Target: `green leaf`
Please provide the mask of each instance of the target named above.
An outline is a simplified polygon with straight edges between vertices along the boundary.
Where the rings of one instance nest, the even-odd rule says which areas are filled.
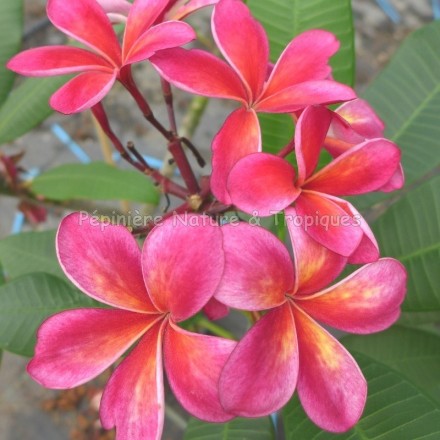
[[[246,419],[238,418],[228,423],[218,424],[214,424],[208,423],[192,418],[189,423],[184,435],[184,440],[268,440],[275,440],[274,428],[270,419],[267,417],[258,419]]]
[[[325,29],[336,34],[341,43],[340,51],[331,59],[335,80],[351,85],[354,83],[355,64],[354,49],[354,30],[351,4],[350,0],[249,0],[248,4],[253,14],[264,26],[268,35],[271,49],[271,60],[275,62],[289,42],[297,35],[307,30],[314,29]],[[259,114],[262,129],[264,150],[273,153],[278,151],[292,139],[293,127],[292,119],[286,115]]]
[[[6,68],[6,64],[9,59],[18,52],[21,46],[23,22],[23,0],[2,0],[0,4],[0,104],[4,101],[13,85],[15,74]]]
[[[395,257],[405,265],[409,273],[408,282],[408,293],[403,306],[403,312],[427,312],[440,311],[440,273],[439,269],[440,253],[440,230],[439,226],[440,212],[440,176],[427,182],[412,192],[395,204],[373,224],[373,230],[378,241],[381,245],[382,255]]]
[[[50,96],[68,80],[64,77],[38,78],[29,78],[25,80],[16,88],[10,93],[6,101],[0,110],[0,144],[11,141],[26,133],[46,119],[53,112],[48,103]]]
[[[310,421],[305,414],[297,398],[292,399],[283,411],[286,440],[295,440],[299,439],[316,440],[332,439],[345,440],[422,440],[434,440],[440,438],[440,410],[428,395],[415,386],[402,375],[393,369],[366,356],[354,353],[357,360],[368,382],[369,388],[367,403],[363,416],[357,425],[351,430],[345,434],[335,435],[321,430]]]
[[[389,64],[379,76],[368,88],[364,95],[387,125],[386,136],[398,144],[402,150],[402,161],[405,172],[406,185],[411,184],[432,170],[440,165],[440,159],[438,139],[440,139],[440,126],[438,119],[440,104],[440,53],[438,45],[440,38],[440,22],[436,21],[411,34],[401,46]],[[387,198],[391,195],[380,193],[364,196],[358,199],[357,207],[366,208]]]
[[[5,276],[2,264],[1,263],[0,261],[0,286],[4,284],[5,284]]]
[[[85,199],[90,200],[127,200],[156,205],[159,201],[159,194],[152,181],[140,172],[129,170],[122,170],[101,162],[96,162],[89,164],[66,164],[50,170],[36,178],[32,183],[31,188],[35,193],[53,200]]]
[[[55,242],[56,230],[41,232],[27,232],[10,236],[0,241],[0,257],[5,272],[9,278],[15,278],[19,276],[35,272],[45,272],[62,277],[64,277],[62,270],[58,263],[55,250]]]
[[[95,302],[88,297],[57,277],[43,273],[24,275],[0,287],[0,348],[23,356],[32,356],[35,343],[35,335],[37,329],[44,319],[58,312],[69,309],[94,306]]]

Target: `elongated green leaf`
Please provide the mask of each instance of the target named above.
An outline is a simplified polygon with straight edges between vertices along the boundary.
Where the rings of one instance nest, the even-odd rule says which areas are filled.
[[[28,132],[42,122],[53,112],[48,103],[50,96],[67,81],[66,77],[52,77],[50,78],[31,78],[27,79],[10,93],[6,101],[0,110],[0,144],[11,141]]]
[[[273,426],[271,421],[268,417],[257,419],[244,419],[238,418],[228,423],[220,424],[211,424],[195,419],[191,419],[184,435],[184,440],[267,440],[274,440],[275,436]]]
[[[159,200],[159,193],[151,181],[144,175],[136,171],[119,169],[101,162],[87,164],[66,164],[53,169],[37,177],[32,184],[32,190],[37,194],[42,195],[53,200],[85,199],[94,200],[128,200],[145,203],[157,204]]]
[[[41,232],[27,232],[10,236],[0,241],[0,258],[3,264],[4,270],[9,278],[15,278],[19,276],[35,272],[45,272],[62,277],[64,276],[62,271],[58,263],[55,251],[55,240],[56,230]]]
[[[55,276],[43,273],[29,274],[18,278],[0,287],[0,348],[18,354],[26,356],[32,356],[35,343],[35,333],[41,322],[49,316],[63,310],[94,306],[96,303],[88,297]]]
[[[373,230],[381,246],[382,254],[399,259],[407,268],[409,273],[408,284],[408,293],[402,309],[406,312],[427,312],[440,311],[440,273],[439,269],[440,253],[440,229],[439,225],[440,211],[440,176],[427,182],[391,207],[388,211],[373,224]]]
[[[14,73],[8,70],[5,65],[10,58],[19,51],[21,45],[23,22],[23,0],[2,0],[0,4],[0,103],[3,103],[11,88],[15,77]]]
[[[0,286],[4,284],[5,282],[5,276],[2,264],[1,265],[1,260],[0,262]]]
[[[437,120],[440,109],[440,53],[438,45],[440,38],[440,22],[434,22],[429,25],[416,31],[407,38],[386,68],[368,88],[364,96],[372,105],[387,125],[386,135],[400,146],[403,154],[402,161],[404,167],[407,185],[417,180],[440,165],[440,150],[438,141],[440,137],[440,125]],[[365,208],[389,197],[389,194],[374,194],[358,198],[357,207]]]
[[[393,369],[366,356],[355,353],[355,357],[368,381],[369,391],[366,407],[363,416],[357,425],[347,433],[336,435],[325,432],[316,427],[306,416],[297,398],[293,399],[282,412],[287,440],[305,439],[310,440],[339,439],[344,440],[434,440],[440,438],[440,410],[428,395],[415,386],[402,375]]]
[[[339,52],[332,58],[331,62],[335,79],[346,84],[353,85],[355,60],[354,53],[354,31],[351,4],[350,0],[264,0],[249,0],[248,4],[253,14],[264,26],[268,34],[271,51],[271,58],[274,63],[293,37],[304,31],[312,29],[325,29],[335,33],[341,44]],[[288,143],[292,134],[292,120],[286,116],[261,114],[259,116],[262,126],[263,144],[266,151],[275,152]]]

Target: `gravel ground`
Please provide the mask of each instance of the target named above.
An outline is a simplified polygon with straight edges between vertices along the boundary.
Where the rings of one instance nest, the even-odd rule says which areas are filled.
[[[110,438],[98,436],[100,431],[86,431],[96,418],[96,412],[90,406],[93,400],[87,391],[82,395],[62,394],[42,389],[25,374],[25,360],[10,354],[4,354],[0,375],[0,436],[2,440],[50,440]],[[357,71],[357,88],[360,92],[387,62],[405,36],[411,31],[432,20],[432,10],[429,0],[393,0],[393,4],[401,16],[401,23],[393,24],[373,0],[353,0],[356,27]],[[75,162],[75,158],[50,131],[51,124],[58,123],[80,144],[91,158],[98,160],[102,157],[96,140],[96,136],[90,116],[86,114],[69,117],[54,115],[39,128],[1,149],[7,154],[23,150],[27,152],[23,164],[30,168],[37,167],[45,169],[68,162]],[[115,130],[124,141],[133,140],[142,152],[160,158],[164,156],[166,145],[158,135],[147,126],[136,110],[130,98],[117,86],[106,101],[111,114]],[[211,102],[193,141],[199,147],[205,157],[209,157],[210,140],[232,107],[224,102]],[[158,81],[152,69],[141,68],[135,71],[142,90],[149,90],[148,97],[159,119],[166,121],[161,95],[152,91],[157,89]],[[15,210],[16,200],[0,198],[0,238],[9,234]],[[26,0],[26,29],[31,29],[44,15],[44,0]],[[61,35],[51,29],[46,29],[35,34],[27,44],[33,46],[62,43]],[[182,432],[175,420],[167,419],[164,439],[180,439]],[[175,98],[179,121],[189,102],[188,95],[176,91]],[[53,211],[45,228],[56,227],[62,213]],[[199,15],[198,23],[206,27],[206,16]],[[82,426],[83,437],[73,431],[75,427]],[[171,404],[177,414],[183,414],[177,405]],[[81,406],[80,419],[74,408]],[[64,402],[70,400],[70,406]]]

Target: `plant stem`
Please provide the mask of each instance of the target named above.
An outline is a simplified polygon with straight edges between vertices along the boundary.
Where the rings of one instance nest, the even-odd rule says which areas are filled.
[[[219,336],[229,339],[235,340],[236,338],[231,332],[218,325],[207,319],[202,317],[201,317],[197,320],[197,324],[202,327],[216,335]]]

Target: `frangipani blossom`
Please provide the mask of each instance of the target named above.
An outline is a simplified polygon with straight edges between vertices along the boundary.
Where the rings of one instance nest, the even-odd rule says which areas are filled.
[[[125,227],[101,224],[88,217],[75,213],[62,220],[57,237],[57,252],[61,266],[71,281],[86,294],[113,308],[68,310],[46,320],[39,329],[35,355],[28,367],[29,374],[44,387],[59,389],[75,387],[92,379],[109,367],[138,341],[137,345],[118,366],[105,387],[100,407],[101,423],[107,430],[116,427],[117,440],[161,439],[164,414],[163,368],[165,368],[170,385],[178,400],[192,415],[211,422],[222,422],[232,418],[221,406],[218,394],[218,383],[220,372],[236,343],[226,339],[191,333],[180,328],[177,323],[187,319],[202,309],[210,300],[220,281],[223,271],[222,233],[219,227],[208,222],[208,216],[189,215],[191,226],[175,222],[173,218],[168,219],[150,233],[141,252],[135,240]]]
[[[189,92],[210,97],[233,99],[240,103],[241,107],[229,116],[212,143],[213,157],[211,187],[214,194],[222,203],[229,204],[230,200],[226,187],[226,179],[232,166],[242,157],[261,150],[261,136],[257,113],[287,113],[296,111],[312,104],[327,104],[354,99],[356,95],[352,89],[344,85],[328,79],[331,72],[328,59],[338,50],[339,43],[332,33],[321,30],[308,31],[294,38],[282,54],[269,75],[269,44],[265,30],[251,15],[248,7],[240,0],[220,0],[214,9],[212,20],[212,28],[215,40],[227,63],[207,52],[199,50],[170,49],[156,54],[151,61],[161,74],[172,84]]]
[[[153,25],[168,3],[168,0],[135,0],[130,10],[121,47],[111,23],[104,10],[96,0],[76,0],[69,2],[62,0],[49,0],[47,4],[47,14],[52,23],[61,31],[91,49],[93,51],[71,46],[48,46],[26,50],[12,58],[7,65],[9,69],[26,76],[50,76],[82,72],[62,87],[51,97],[50,104],[57,111],[67,114],[76,113],[90,108],[101,101],[117,79],[126,85],[131,78],[130,65],[150,58],[156,51],[185,44],[196,38],[193,30],[186,22],[170,21]]]
[[[229,174],[227,185],[233,204],[243,211],[261,216],[269,216],[288,207],[294,202],[299,216],[303,218],[302,225],[311,237],[331,250],[345,256],[352,256],[351,263],[364,263],[376,260],[379,256],[378,247],[373,235],[365,221],[349,202],[334,196],[344,196],[362,194],[381,189],[391,178],[399,167],[400,159],[400,150],[396,145],[383,138],[368,140],[347,150],[328,165],[316,172],[320,152],[328,131],[332,116],[331,112],[324,107],[310,106],[304,110],[299,118],[295,133],[295,151],[298,167],[298,176],[292,165],[284,159],[274,155],[263,153],[250,154],[238,161]]]
[[[333,432],[345,432],[359,420],[365,404],[367,393],[367,384],[356,362],[343,346],[316,321],[347,332],[365,334],[383,330],[397,320],[405,293],[406,271],[398,261],[388,258],[366,265],[330,288],[324,287],[336,278],[345,266],[346,258],[332,252],[317,243],[302,229],[289,220],[288,225],[294,253],[294,265],[284,244],[265,229],[247,224],[227,225],[222,228],[224,236],[225,264],[224,281],[220,285],[215,298],[231,307],[254,311],[270,309],[245,335],[232,353],[223,370],[220,380],[220,399],[226,411],[245,417],[261,417],[278,410],[286,404],[296,388],[303,407],[311,420],[321,428]],[[295,211],[290,207],[286,212],[294,217]]]

